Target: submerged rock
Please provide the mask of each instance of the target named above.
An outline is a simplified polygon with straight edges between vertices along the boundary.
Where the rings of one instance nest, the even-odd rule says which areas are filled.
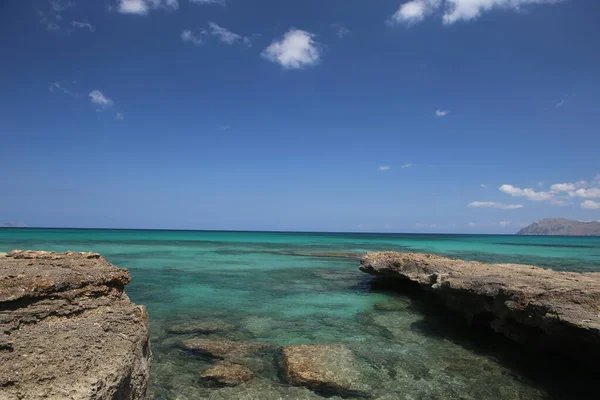
[[[231,324],[225,322],[219,321],[205,321],[195,322],[194,321],[187,323],[181,323],[167,328],[168,333],[181,335],[186,334],[211,334],[215,333],[228,332],[234,330],[235,326]]]
[[[130,280],[128,270],[115,267],[97,253],[62,253],[15,251],[0,258],[0,398],[4,400],[45,398],[78,400],[107,399],[141,400],[145,398],[151,357],[148,332],[148,316],[144,307],[131,303],[123,289]]]
[[[374,304],[374,309],[378,311],[401,311],[406,310],[406,309],[409,305],[404,302],[394,301],[389,301],[385,302],[379,302]]]
[[[267,344],[260,343],[244,342],[221,340],[215,340],[200,338],[195,338],[193,339],[185,340],[181,342],[181,347],[185,350],[201,355],[207,356],[213,358],[221,359],[230,358],[234,356],[245,356],[263,351],[269,349],[271,346]]]
[[[281,384],[269,379],[254,379],[241,385],[233,386],[226,386],[217,390],[212,390],[207,398],[211,400],[308,400],[323,400],[323,397],[319,395],[307,388],[292,386],[285,384]]]
[[[203,372],[200,376],[201,378],[215,383],[219,385],[230,386],[235,386],[251,380],[254,378],[254,373],[248,368],[239,364],[221,363]]]
[[[447,307],[465,316],[469,324],[489,326],[494,330],[533,349],[541,351],[562,353],[581,361],[595,363],[600,357],[600,273],[583,273],[559,272],[526,265],[508,264],[489,264],[451,259],[429,254],[422,254],[387,252],[368,253],[362,258],[360,269],[402,288],[401,281],[409,281],[438,296]]]
[[[294,345],[281,348],[283,376],[291,384],[297,386],[305,386],[327,396],[338,395],[344,397],[367,397],[366,387],[360,383],[360,376],[353,353],[346,347],[342,345]]]

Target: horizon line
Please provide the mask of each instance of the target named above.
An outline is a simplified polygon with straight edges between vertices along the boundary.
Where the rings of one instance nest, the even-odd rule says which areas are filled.
[[[110,228],[88,227],[57,227],[29,226],[11,227],[5,226],[0,229],[52,229],[59,230],[63,229],[82,230],[107,230],[130,231],[155,231],[178,232],[218,232],[241,233],[279,233],[318,234],[366,234],[389,235],[494,235],[513,236],[517,233],[475,233],[437,232],[387,232],[365,231],[325,231],[281,230],[252,230],[220,229],[185,229],[163,228]],[[530,236],[548,236],[546,235],[527,235]]]

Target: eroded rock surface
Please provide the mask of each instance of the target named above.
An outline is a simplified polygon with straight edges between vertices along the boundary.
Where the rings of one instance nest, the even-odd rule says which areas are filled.
[[[120,399],[145,399],[149,374],[150,354],[148,330],[148,317],[145,308],[131,303],[123,289],[130,280],[128,270],[115,267],[97,253],[61,253],[22,251],[15,251],[0,257],[0,398],[4,400],[23,399],[64,399],[81,400]]]
[[[390,252],[367,253],[362,259],[360,269],[392,283],[399,279],[412,281],[436,295],[451,309],[465,316],[469,323],[486,325],[514,340],[536,350],[561,353],[584,362],[596,363],[600,357],[600,273],[583,273],[559,272],[533,266],[513,264],[489,264],[451,259],[434,255]]]
[[[367,397],[366,386],[360,382],[361,376],[357,368],[355,358],[352,352],[343,345],[294,345],[281,348],[282,359],[282,370],[284,378],[291,384],[297,386],[305,386],[327,396],[338,395],[344,397]]]

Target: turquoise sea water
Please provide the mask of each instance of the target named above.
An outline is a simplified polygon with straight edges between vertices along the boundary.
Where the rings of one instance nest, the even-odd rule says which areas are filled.
[[[155,399],[272,399],[321,398],[307,389],[290,387],[281,381],[274,358],[244,360],[257,375],[256,379],[239,387],[215,389],[199,379],[199,374],[212,365],[211,361],[188,354],[176,344],[181,340],[195,335],[170,335],[166,328],[180,323],[215,321],[236,326],[233,330],[209,335],[215,339],[265,342],[280,345],[307,343],[322,344],[341,343],[353,350],[372,399],[524,399],[581,397],[586,385],[585,373],[551,360],[541,360],[496,335],[465,329],[456,319],[411,296],[374,288],[370,278],[358,270],[359,261],[351,254],[377,250],[428,252],[470,260],[524,263],[561,270],[580,271],[600,271],[600,238],[535,237],[488,235],[345,234],[48,229],[0,229],[0,252],[22,249],[90,251],[102,253],[112,264],[130,269],[133,280],[126,290],[133,302],[147,305],[150,315],[153,354],[151,397]]]

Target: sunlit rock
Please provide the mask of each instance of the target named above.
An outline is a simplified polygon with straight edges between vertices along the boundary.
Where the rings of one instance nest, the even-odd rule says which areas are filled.
[[[97,253],[63,253],[16,251],[0,258],[0,400],[42,399],[99,400],[108,399],[131,400],[145,399],[149,375],[150,354],[148,329],[148,316],[145,309],[130,302],[123,289],[130,280],[129,271],[115,267]]]

